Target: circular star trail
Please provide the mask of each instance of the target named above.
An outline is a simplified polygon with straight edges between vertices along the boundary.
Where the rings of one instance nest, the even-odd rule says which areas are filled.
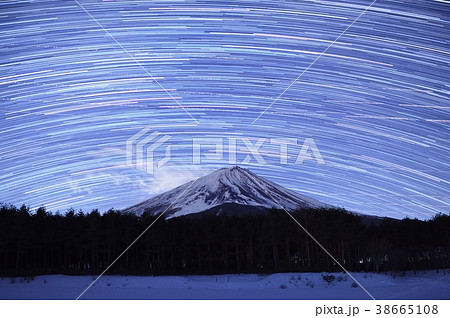
[[[225,141],[247,139],[253,143],[262,139],[298,138],[298,145],[290,145],[288,163],[280,163],[280,147],[267,142],[261,149],[266,165],[255,159],[242,163],[249,151],[237,142],[237,163],[268,179],[313,198],[357,212],[384,216],[429,218],[436,214],[450,212],[449,126],[450,120],[449,84],[450,72],[450,3],[446,1],[377,1],[371,6],[372,1],[93,1],[41,1],[3,1],[0,5],[0,201],[18,205],[25,203],[34,208],[45,205],[49,210],[63,212],[69,207],[89,209],[124,208],[230,163],[226,148],[223,158],[205,159],[199,165],[192,162],[192,145],[195,138],[217,138]],[[145,127],[171,137],[172,159],[152,175],[126,164],[126,141]],[[313,138],[326,163],[306,159],[300,166],[294,162],[305,138]],[[155,155],[165,156],[163,146]]]

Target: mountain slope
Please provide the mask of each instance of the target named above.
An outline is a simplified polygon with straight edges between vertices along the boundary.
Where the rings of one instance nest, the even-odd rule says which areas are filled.
[[[166,210],[165,215],[169,217],[175,217],[183,215],[202,212],[226,204],[233,204],[243,206],[255,207],[259,209],[269,209],[273,207],[280,208],[280,203],[286,210],[293,210],[300,207],[322,207],[328,205],[285,188],[272,182],[260,177],[246,169],[242,168],[236,167],[220,169],[196,180],[184,184],[174,189],[161,194],[124,210],[121,212],[128,213],[134,213],[140,215],[146,210],[156,213],[160,213]]]

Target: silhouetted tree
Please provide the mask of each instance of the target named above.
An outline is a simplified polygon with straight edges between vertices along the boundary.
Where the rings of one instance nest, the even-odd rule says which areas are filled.
[[[256,272],[268,273],[282,271],[337,271],[341,269],[285,211],[273,209],[264,214],[236,216],[200,214],[168,219],[161,217],[152,226],[109,270],[109,274],[158,275],[167,274],[210,274]],[[51,274],[98,274],[114,261],[158,216],[146,211],[140,216],[124,214],[112,209],[102,214],[97,210],[86,213],[69,209],[64,215],[50,213],[43,206],[31,214],[29,207],[23,205],[19,208],[4,203],[0,208],[0,276]],[[348,270],[394,271],[449,268],[450,264],[450,216],[440,214],[428,221],[387,219],[370,224],[363,223],[360,216],[349,213],[342,209],[321,209],[303,208],[293,213],[292,217],[318,241],[341,264]]]

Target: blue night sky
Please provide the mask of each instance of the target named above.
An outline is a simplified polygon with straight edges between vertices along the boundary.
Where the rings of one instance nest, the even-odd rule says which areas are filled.
[[[219,168],[228,166],[228,141],[237,139],[237,164],[275,182],[321,201],[362,213],[400,217],[430,218],[437,213],[450,213],[450,101],[450,1],[377,1],[366,11],[372,1],[198,1],[186,0],[142,1],[40,0],[36,1],[1,1],[0,9],[0,201],[18,205],[25,203],[33,209],[43,205],[51,210],[64,212],[71,207],[87,211],[94,209],[124,208]],[[172,158],[152,175],[126,164],[126,140],[146,127],[171,137]],[[224,139],[224,158],[203,158],[200,165],[192,162],[193,139],[203,137]],[[306,159],[300,166],[295,160],[305,138],[312,138],[326,163]],[[259,138],[268,138],[260,152],[266,163],[262,164],[253,157],[242,163],[249,152],[242,139],[255,143]],[[290,144],[287,163],[280,163],[280,147],[267,141],[271,138],[298,138],[298,145]],[[166,147],[159,147],[154,156],[164,157]]]

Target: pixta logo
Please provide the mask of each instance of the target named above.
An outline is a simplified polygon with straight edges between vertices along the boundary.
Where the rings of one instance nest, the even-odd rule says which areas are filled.
[[[133,166],[137,169],[153,175],[155,166],[160,169],[165,164],[171,160],[171,144],[167,145],[165,149],[165,157],[155,162],[154,159],[154,151],[171,139],[171,136],[155,131],[151,132],[151,127],[146,127],[126,140],[126,165]]]
[[[279,158],[279,163],[283,165],[288,164],[290,157],[296,157],[295,164],[300,166],[306,160],[314,160],[319,164],[324,164],[325,162],[313,138],[306,138],[304,141],[298,154],[291,154],[288,147],[299,146],[297,138],[257,138],[252,140],[248,137],[232,138],[228,137],[224,138],[213,138],[203,137],[193,139],[193,164],[199,164],[208,160],[218,161],[223,160],[233,165],[237,164],[242,165],[249,164],[253,159],[260,165],[266,165],[267,163],[263,156],[274,156],[273,152],[268,152],[263,150],[264,146],[270,145],[279,149],[277,155]],[[237,159],[237,153],[242,153],[246,154],[245,158],[241,161]],[[228,158],[226,158],[225,154],[228,154]]]
[[[233,165],[244,165],[252,163],[256,163],[260,165],[267,165],[267,157],[278,157],[280,166],[290,164],[301,165],[306,160],[312,160],[319,164],[326,164],[313,138],[305,138],[300,145],[298,138],[271,138],[227,137],[194,137],[192,140],[192,149],[191,158],[194,165],[204,164],[208,162],[217,164],[221,162]],[[172,156],[172,146],[177,146],[174,142],[167,144],[172,137],[157,131],[152,132],[150,127],[145,127],[126,141],[126,161],[127,165],[132,166],[142,171],[152,174],[154,173],[155,168],[160,168],[171,160]],[[156,150],[160,156],[163,150],[165,153],[162,159],[156,160],[155,154]],[[182,155],[186,157],[186,152]],[[294,152],[294,149],[300,149]]]

